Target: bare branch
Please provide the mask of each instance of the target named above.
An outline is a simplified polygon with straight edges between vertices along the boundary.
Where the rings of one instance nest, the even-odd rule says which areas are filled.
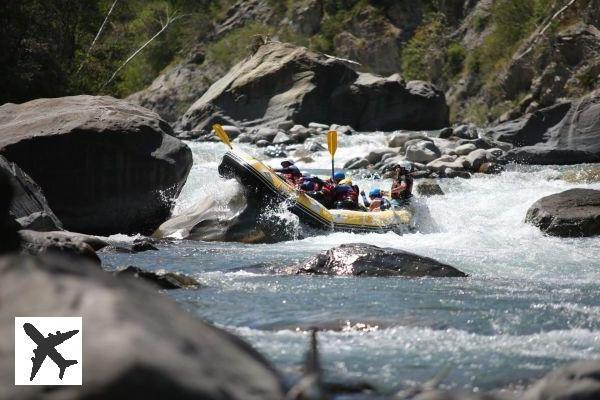
[[[104,89],[107,85],[111,83],[120,71],[134,58],[143,50],[163,32],[173,23],[186,15],[178,15],[176,10],[172,15],[166,15],[166,21],[160,30],[140,47],[125,60],[114,72],[111,76],[102,86],[100,90]]]
[[[521,58],[531,51],[533,47],[538,40],[550,27],[553,21],[560,17],[562,13],[566,10],[578,0],[570,0],[570,1],[550,17],[547,23],[543,27],[533,38],[530,42],[530,44],[527,49],[520,54],[517,58]]]
[[[118,1],[119,0],[114,0],[109,10],[106,15],[104,20],[99,29],[96,35],[87,51],[84,58],[78,68],[76,72],[76,76],[81,71],[89,56],[91,51],[101,34],[112,12]]]

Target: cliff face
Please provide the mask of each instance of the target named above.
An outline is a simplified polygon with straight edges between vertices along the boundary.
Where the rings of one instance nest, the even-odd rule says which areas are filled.
[[[355,61],[354,70],[387,76],[398,72],[405,80],[427,80],[445,91],[453,122],[474,122],[480,124],[506,121],[554,104],[561,99],[580,97],[600,87],[600,0],[533,0],[529,2],[518,0],[459,0],[414,2],[402,1],[351,1],[305,0],[290,2],[266,0],[237,1],[213,26],[210,33],[194,44],[194,51],[183,60],[166,69],[149,88],[132,95],[130,99],[153,109],[170,122],[179,121],[191,104],[201,97],[213,82],[225,75],[231,66],[248,56],[264,37],[254,35],[262,34],[276,40],[302,45],[314,50]]]

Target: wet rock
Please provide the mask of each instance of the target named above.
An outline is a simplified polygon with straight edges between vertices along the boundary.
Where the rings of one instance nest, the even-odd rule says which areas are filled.
[[[551,372],[542,379],[530,387],[523,395],[521,400],[591,400],[600,398],[600,361],[595,360],[593,361],[581,361],[569,364]]]
[[[405,155],[407,160],[412,162],[423,163],[427,163],[432,161],[436,159],[441,156],[441,152],[433,142],[424,140],[419,141],[419,142],[409,145],[406,149]]]
[[[288,144],[296,142],[288,135],[284,132],[283,131],[279,131],[273,139],[272,143],[276,145],[279,144]]]
[[[472,176],[467,171],[463,171],[450,168],[447,168],[442,171],[438,173],[440,177],[453,178],[459,178],[468,179]]]
[[[453,135],[460,138],[467,139],[474,139],[478,138],[479,134],[477,127],[473,124],[469,124],[465,125],[459,125],[454,127],[453,130]]]
[[[453,267],[430,258],[421,256],[401,250],[389,248],[383,248],[366,244],[357,243],[353,244],[345,244],[320,253],[297,265],[284,268],[281,272],[297,274],[334,275],[369,276],[388,276],[421,277],[427,276],[436,277],[463,277],[467,275]]]
[[[4,171],[9,178],[12,189],[13,196],[9,211],[23,229],[28,229],[42,231],[50,231],[63,229],[62,224],[50,208],[46,199],[40,187],[23,171],[15,164],[0,156],[0,170]]]
[[[309,128],[312,128],[321,131],[326,131],[329,129],[329,125],[324,124],[315,122],[310,122],[308,125]]]
[[[330,126],[330,130],[334,130],[343,135],[351,135],[357,132],[350,126],[346,125],[342,125],[334,124]]]
[[[241,126],[254,126],[258,124],[273,127],[283,121],[292,121],[297,124],[306,125],[314,121],[324,121],[351,126],[359,130],[438,129],[448,125],[448,109],[443,92],[432,85],[422,81],[404,82],[397,74],[386,78],[367,73],[357,73],[342,60],[286,43],[270,42],[260,47],[252,57],[247,58],[235,66],[222,78],[211,86],[188,110],[182,118],[181,128],[188,130],[205,128],[216,118],[221,118]]]
[[[192,153],[184,143],[173,137],[171,127],[155,113],[125,101],[105,96],[75,96],[36,100],[21,104],[5,104],[0,107],[0,154],[19,165],[42,189],[50,207],[68,230],[95,234],[132,233],[151,231],[169,216],[173,199],[178,195],[185,182],[192,164]]]
[[[468,392],[454,391],[432,390],[427,390],[419,394],[415,397],[411,397],[415,400],[507,400],[502,397],[496,397],[495,395],[487,393],[478,393]]]
[[[199,289],[202,285],[197,280],[189,276],[178,273],[162,271],[161,272],[151,271],[135,266],[128,266],[115,271],[115,276],[130,276],[141,279],[162,289],[170,290],[175,289]]]
[[[451,127],[447,127],[439,131],[439,133],[438,138],[443,139],[447,139],[454,135],[453,128]]]
[[[139,240],[136,240],[132,246],[131,250],[136,253],[140,252],[151,251],[158,251],[158,249],[155,245],[154,241],[150,239],[143,239]]]
[[[526,221],[538,227],[544,232],[552,236],[572,237],[591,236],[600,235],[600,191],[589,189],[571,189],[566,191],[541,198],[532,205],[527,212]]]
[[[504,167],[501,165],[494,162],[485,162],[481,164],[476,172],[486,174],[498,174],[504,171]]]
[[[500,157],[505,153],[502,149],[496,148],[492,148],[487,150],[488,159],[492,160],[493,161],[497,160]]]
[[[442,172],[448,169],[456,171],[463,171],[471,166],[465,155],[460,157],[449,155],[445,155],[427,164],[427,168],[435,172]]]
[[[19,231],[22,241],[22,246],[25,252],[33,255],[56,254],[74,259],[75,260],[84,259],[100,266],[101,261],[97,254],[94,247],[101,248],[99,243],[107,243],[98,239],[85,235],[80,235],[70,232],[66,233],[61,231],[57,232],[41,232],[23,230]]]
[[[14,374],[0,374],[0,399],[56,399],[58,394],[65,399],[86,399],[92,394],[98,398],[156,398],[256,400],[261,399],[279,400],[284,397],[280,378],[271,365],[245,342],[231,334],[195,318],[165,296],[156,295],[156,288],[132,278],[123,277],[119,279],[85,262],[72,262],[63,258],[49,257],[8,256],[0,259],[0,291],[2,298],[0,305],[0,333],[4,338],[14,335],[14,315],[50,316],[65,315],[83,317],[84,331],[92,336],[87,340],[83,339],[83,359],[85,363],[82,386],[62,386],[60,390],[44,386],[14,386]],[[0,342],[0,370],[11,371],[14,364],[14,340],[5,340]]]
[[[294,122],[292,121],[283,121],[279,123],[278,123],[276,128],[279,130],[286,131],[288,131],[295,126]]]
[[[439,184],[434,180],[430,179],[420,180],[416,187],[416,191],[420,196],[427,197],[437,195],[444,195],[443,191]]]
[[[266,127],[262,127],[252,130],[253,140],[256,145],[260,141],[265,141],[269,143],[269,144],[273,142],[274,138],[276,137],[279,132],[277,129]]]

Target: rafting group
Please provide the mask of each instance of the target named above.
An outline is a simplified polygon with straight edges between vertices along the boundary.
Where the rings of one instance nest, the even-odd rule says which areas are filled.
[[[306,173],[302,173],[292,160],[283,160],[280,167],[272,170],[298,191],[302,192],[316,200],[328,209],[339,209],[378,212],[401,207],[406,205],[412,195],[413,179],[411,175],[411,167],[409,163],[398,165],[394,168],[395,176],[390,191],[384,191],[377,187],[370,190],[367,198],[365,192],[360,190],[358,186],[353,184],[351,178],[347,177],[343,171],[336,171],[330,178],[325,179]],[[359,199],[359,195],[362,200],[362,205]]]

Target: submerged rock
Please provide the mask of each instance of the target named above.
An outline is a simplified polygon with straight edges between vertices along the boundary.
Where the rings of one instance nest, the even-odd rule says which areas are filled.
[[[542,379],[530,387],[522,396],[522,400],[591,400],[600,398],[600,361],[595,360],[593,361],[581,361],[566,365],[551,372]]]
[[[324,251],[310,258],[305,262],[281,269],[281,272],[296,274],[335,275],[368,276],[438,277],[466,277],[466,274],[451,266],[430,258],[405,251],[391,248],[383,248],[366,244],[356,243],[354,244],[346,244]]]
[[[572,237],[600,235],[600,191],[589,189],[572,189],[563,192],[544,197],[539,200],[532,205],[527,212],[526,221],[538,227],[544,232],[552,236]]]
[[[165,398],[223,400],[281,400],[284,396],[280,377],[271,365],[245,342],[231,334],[195,318],[164,296],[157,295],[155,287],[127,277],[119,279],[85,262],[74,263],[61,257],[37,258],[19,255],[0,257],[0,336],[14,337],[14,316],[82,316],[84,329],[83,351],[84,369],[82,386],[61,386],[59,390],[45,386],[14,386],[14,374],[0,374],[0,399],[88,399],[92,396],[99,399],[136,398]],[[14,340],[2,340],[0,344],[0,371],[12,371],[14,364]]]
[[[418,81],[406,82],[396,74],[386,78],[367,73],[357,73],[342,60],[287,43],[271,42],[261,46],[253,55],[237,64],[222,78],[211,86],[188,110],[182,118],[183,130],[205,129],[216,121],[228,121],[237,125],[252,126],[260,125],[274,128],[284,121],[292,121],[297,124],[307,125],[312,122],[325,122],[351,126],[358,130],[437,129],[448,125],[448,109],[443,92],[426,82]],[[330,125],[323,125],[325,131]]]
[[[151,271],[135,266],[128,266],[115,271],[115,275],[120,276],[132,276],[136,278],[139,278],[147,282],[157,286],[161,289],[196,289],[201,287],[201,284],[195,279],[189,276],[178,273],[170,272],[161,272]]]
[[[416,192],[421,196],[427,197],[437,195],[444,195],[443,191],[439,184],[433,179],[427,179],[419,181],[416,187]]]
[[[169,217],[173,198],[177,196],[185,182],[192,163],[191,151],[184,143],[171,136],[173,132],[170,126],[153,112],[125,101],[105,96],[74,96],[36,100],[21,104],[5,104],[0,107],[0,154],[19,165],[42,189],[50,207],[68,230],[93,234],[134,233],[151,231]]]
[[[15,164],[0,155],[0,169],[3,170],[10,179],[14,195],[10,207],[10,212],[20,225],[22,229],[30,229],[40,231],[50,231],[62,229],[62,224],[50,208],[46,199],[40,187],[23,171]]]

